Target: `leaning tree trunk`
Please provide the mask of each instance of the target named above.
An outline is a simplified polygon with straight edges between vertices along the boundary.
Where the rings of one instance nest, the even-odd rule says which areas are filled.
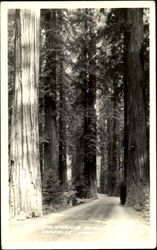
[[[39,34],[40,20],[40,14],[39,10],[20,9],[22,10],[16,10],[16,33],[15,40],[16,38],[15,51],[15,90],[12,116],[11,141],[11,150],[10,163],[11,167],[10,174],[10,209],[11,217],[14,217],[18,215],[22,212],[27,216],[33,216],[40,215],[42,211],[41,184],[40,166],[39,157],[39,147],[38,114],[38,88],[39,66],[39,44],[40,38]]]
[[[127,169],[127,203],[133,206],[140,207],[144,206],[148,196],[149,192],[149,167],[147,163],[148,152],[147,151],[146,125],[143,94],[142,90],[143,86],[143,72],[141,56],[142,51],[143,33],[143,9],[127,9],[127,30],[125,35],[126,43],[126,62],[127,72],[126,76],[127,84],[127,124],[127,146],[128,150]]]

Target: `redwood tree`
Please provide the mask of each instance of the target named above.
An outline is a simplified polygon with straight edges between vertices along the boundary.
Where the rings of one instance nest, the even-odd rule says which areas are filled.
[[[39,65],[39,44],[40,38],[39,34],[40,22],[40,11],[31,9],[16,9],[15,20],[15,74],[14,97],[13,104],[11,128],[10,157],[10,170],[9,174],[10,194],[10,209],[11,217],[18,216],[21,212],[28,216],[39,216],[42,212],[41,185],[41,179],[39,157],[39,141],[38,118],[38,87]]]
[[[127,173],[127,203],[133,206],[141,207],[141,206],[145,205],[146,197],[148,195],[149,185],[149,168],[147,159],[148,157],[147,147],[146,126],[146,122],[144,102],[143,87],[143,63],[142,59],[143,47],[143,9],[126,9],[126,17],[127,25],[125,34],[126,50],[126,77],[127,91],[125,94],[125,101],[127,102],[126,109],[126,120],[125,120],[127,127]]]
[[[45,24],[46,42],[46,51],[47,55],[46,58],[45,73],[46,75],[44,79],[45,85],[45,135],[46,139],[44,151],[44,171],[46,174],[46,171],[51,169],[52,170],[56,172],[56,174],[58,173],[57,164],[57,139],[56,118],[56,64],[56,35],[57,31],[56,22],[56,11],[55,9],[53,10],[46,10],[44,14],[45,20],[46,26]]]
[[[87,51],[85,64],[87,65],[86,80],[85,85],[86,83],[85,90],[86,88],[85,99],[85,124],[84,128],[85,138],[85,143],[84,147],[85,151],[84,174],[85,180],[87,187],[87,197],[97,197],[96,171],[96,34],[94,28],[94,24],[93,20],[94,16],[92,10],[86,10],[86,16],[91,15],[91,20],[86,19],[87,25],[86,29],[87,31]]]
[[[66,140],[66,125],[65,112],[66,108],[65,95],[64,76],[64,54],[63,27],[63,10],[58,10],[57,12],[58,20],[58,24],[59,38],[60,38],[58,46],[58,51],[59,49],[58,56],[58,90],[59,102],[58,107],[59,105],[58,118],[58,128],[59,146],[59,179],[63,185],[67,183],[67,167]]]

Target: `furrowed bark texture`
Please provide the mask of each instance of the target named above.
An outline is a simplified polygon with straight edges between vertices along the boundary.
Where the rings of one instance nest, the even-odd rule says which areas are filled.
[[[67,163],[66,144],[66,118],[65,120],[66,115],[65,110],[66,112],[66,107],[65,109],[66,104],[64,91],[64,76],[63,78],[64,71],[63,58],[64,60],[63,47],[63,34],[62,36],[63,31],[63,27],[62,10],[58,10],[57,15],[58,13],[58,20],[60,39],[60,52],[58,53],[59,69],[59,74],[58,78],[59,86],[59,117],[58,121],[59,131],[59,179],[63,185],[67,183]]]
[[[82,136],[78,135],[78,140],[77,138],[76,143],[75,147],[76,147],[73,161],[72,176],[72,177],[74,181],[74,183],[80,181],[81,177],[83,176],[83,172],[84,162],[83,163],[84,157],[84,145]]]
[[[65,99],[63,91],[63,82],[62,75],[61,73],[60,90],[60,102],[59,125],[59,181],[60,179],[61,183],[66,184],[67,182],[67,168],[66,151],[66,126],[64,118],[65,112],[64,107],[65,109]],[[62,61],[61,64],[62,65]],[[60,67],[62,68],[62,66]]]
[[[105,120],[104,118],[105,122],[103,123],[104,129],[100,134],[99,137],[100,135],[100,146],[101,158],[100,175],[100,193],[105,193],[106,189],[105,191],[106,185],[106,180],[107,164],[107,144],[105,139],[106,133],[106,118]]]
[[[40,11],[38,10],[20,9],[22,10],[16,10],[16,29],[15,62],[15,91],[13,108],[12,119],[11,144],[11,154],[10,188],[10,209],[11,217],[14,217],[20,214],[21,212],[26,214],[26,216],[39,216],[42,212],[41,182],[39,155],[39,142],[38,119],[38,87],[39,65],[39,33]]]
[[[101,169],[100,172],[101,170],[100,175],[100,193],[105,193],[105,156],[104,151],[102,151],[103,153],[101,157]]]
[[[88,191],[87,192],[87,197],[92,197],[96,198],[97,196],[96,170],[96,106],[95,108],[96,102],[96,58],[95,60],[96,54],[96,36],[93,29],[92,24],[90,23],[88,28],[88,23],[85,28],[85,30],[89,29],[89,38],[87,48],[88,59],[86,54],[85,56],[88,61],[89,59],[88,63],[89,67],[87,72],[88,74],[85,98],[86,105],[85,106],[85,124],[84,128],[85,134],[85,162],[84,175]]]
[[[110,111],[112,115],[113,111],[114,113],[113,108],[113,103],[109,94],[108,97],[108,102],[109,104],[107,108],[107,116],[108,114],[107,123],[107,131],[108,141],[107,145],[108,159],[108,163],[107,180],[107,193],[109,196],[113,196],[115,191],[115,166],[113,164],[113,118],[111,114],[110,116]]]
[[[118,125],[117,108],[117,101],[116,84],[116,78],[114,78],[113,81],[113,88],[114,92],[113,103],[113,150],[113,157],[112,161],[113,167],[113,195],[116,196],[119,194],[118,189],[119,185],[118,176]]]
[[[127,73],[126,77],[127,83],[127,136],[128,134],[127,140],[128,144],[127,146],[128,150],[127,169],[127,203],[132,206],[140,207],[144,207],[148,199],[149,191],[149,167],[147,163],[147,159],[148,155],[147,150],[146,125],[145,117],[144,102],[142,87],[143,73],[141,57],[141,51],[143,39],[143,13],[142,9],[128,9],[127,12],[127,43],[126,47],[127,51],[127,56],[126,60],[127,64]]]

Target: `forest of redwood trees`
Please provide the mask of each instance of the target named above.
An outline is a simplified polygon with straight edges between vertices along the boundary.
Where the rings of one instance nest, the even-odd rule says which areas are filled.
[[[8,14],[8,74],[9,150],[9,206],[11,219],[22,214],[27,218],[41,215],[47,211],[51,212],[68,205],[71,198],[76,204],[78,199],[96,199],[98,192],[113,196],[119,196],[119,188],[121,181],[125,183],[127,192],[126,197],[126,205],[134,207],[139,210],[149,210],[149,59],[149,10],[140,8],[120,9],[88,9],[9,9]]]

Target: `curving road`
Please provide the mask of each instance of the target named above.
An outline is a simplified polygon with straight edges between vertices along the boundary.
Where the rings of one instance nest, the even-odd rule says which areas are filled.
[[[29,219],[24,222],[15,222],[11,224],[10,229],[10,240],[13,242],[49,242],[56,241],[54,242],[88,241],[92,242],[96,241],[109,242],[136,242],[140,241],[144,242],[149,241],[149,227],[138,214],[138,212],[129,207],[121,206],[119,202],[119,198],[115,197],[109,197],[106,195],[99,195],[99,199],[92,201],[88,203],[73,207],[61,212],[44,216],[41,218]]]

